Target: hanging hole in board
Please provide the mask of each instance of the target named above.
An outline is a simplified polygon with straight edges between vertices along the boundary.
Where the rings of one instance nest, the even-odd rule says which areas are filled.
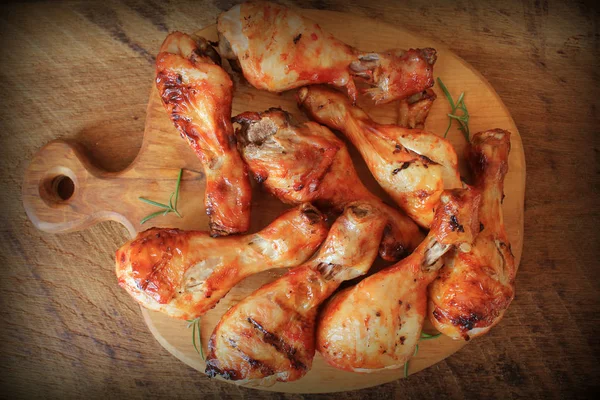
[[[74,192],[74,184],[73,180],[69,177],[65,175],[59,175],[53,179],[52,184],[52,189],[55,194],[63,201],[65,201],[71,198]]]
[[[75,174],[70,169],[62,167],[57,167],[47,172],[46,176],[40,181],[39,193],[44,202],[51,207],[59,207],[70,202],[75,193],[76,189],[76,183]]]

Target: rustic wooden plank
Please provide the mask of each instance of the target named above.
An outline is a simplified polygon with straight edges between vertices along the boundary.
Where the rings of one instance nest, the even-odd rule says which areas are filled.
[[[267,394],[211,381],[174,359],[154,341],[141,319],[138,307],[116,285],[111,265],[113,252],[126,238],[125,229],[107,222],[81,233],[51,235],[35,230],[26,218],[19,199],[22,175],[33,154],[50,140],[60,137],[81,140],[102,168],[122,169],[132,161],[140,146],[152,67],[147,53],[153,55],[165,34],[164,28],[191,31],[211,23],[221,9],[227,9],[232,2],[103,2],[92,5],[78,2],[43,2],[3,5],[0,14],[0,90],[4,107],[0,108],[0,181],[5,192],[0,196],[0,260],[6,272],[0,283],[3,312],[0,330],[2,356],[0,382],[4,392],[27,397],[80,397],[86,395],[132,397],[164,396],[217,398],[245,396],[268,398]],[[431,0],[400,3],[389,1],[357,4],[328,0],[298,2],[299,6],[348,12],[398,25],[446,45],[478,69],[489,80],[508,107],[521,133],[528,165],[524,251],[517,282],[517,296],[502,324],[449,359],[412,377],[372,389],[320,397],[327,398],[435,397],[546,398],[582,397],[596,385],[599,372],[599,340],[594,331],[598,324],[599,297],[598,242],[598,104],[599,100],[597,9],[583,2],[535,1],[479,2]]]

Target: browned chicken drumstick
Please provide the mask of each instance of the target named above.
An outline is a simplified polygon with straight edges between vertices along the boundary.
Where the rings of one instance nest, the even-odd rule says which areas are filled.
[[[413,220],[425,228],[429,228],[433,219],[435,207],[443,190],[462,187],[457,165],[457,156],[451,144],[446,140],[434,134],[418,129],[408,129],[393,125],[376,124],[363,110],[355,106],[340,92],[321,86],[310,86],[298,90],[298,103],[311,118],[333,129],[338,130],[350,139],[360,152],[371,172],[381,186]]]
[[[219,49],[221,55],[239,66],[248,82],[258,89],[280,92],[311,84],[323,83],[346,88],[351,98],[356,101],[356,89],[353,78],[358,77],[374,87],[365,91],[378,103],[383,103],[420,93],[433,85],[433,66],[437,58],[436,51],[432,48],[403,50],[394,49],[379,53],[360,51],[342,42],[323,30],[319,25],[284,6],[268,2],[249,2],[235,6],[218,17]]]
[[[388,216],[389,222],[380,247],[380,253],[383,258],[395,262],[410,252],[422,241],[423,235],[416,224],[405,215],[382,202],[379,198],[367,190],[358,178],[346,146],[327,128],[312,121],[301,124],[294,123],[290,115],[281,109],[271,109],[262,113],[249,112],[236,116],[233,120],[242,126],[236,132],[240,151],[252,174],[268,191],[284,202],[294,204],[309,201],[326,208],[340,212],[352,201],[367,201]]]
[[[378,245],[387,219],[375,208],[366,203],[351,203],[333,225],[322,247],[314,258],[302,265],[293,269],[280,278],[262,287],[233,307],[223,316],[210,338],[206,372],[210,376],[220,375],[227,379],[257,381],[264,384],[276,381],[294,381],[305,375],[311,367],[315,349],[315,322],[318,306],[333,293],[343,281],[355,278],[366,273],[376,257]]]
[[[510,149],[510,132],[497,129],[474,134],[467,155],[476,179],[476,186],[482,193],[481,204],[479,214],[480,230],[469,252],[453,251],[444,258],[445,265],[438,279],[430,286],[429,317],[434,326],[442,333],[455,339],[469,340],[485,333],[499,322],[514,297],[514,283],[516,268],[510,244],[504,227],[502,209],[503,188],[504,178],[508,169],[508,157]]]
[[[442,264],[441,258],[447,251],[456,246],[461,251],[468,251],[474,236],[478,230],[477,213],[480,195],[473,189],[453,189],[442,193],[429,234],[414,253],[397,264],[376,273],[363,280],[355,286],[340,292],[327,303],[318,319],[317,338],[317,348],[329,364],[342,369],[358,372],[372,372],[384,369],[401,368],[414,353],[427,311],[427,287],[435,279]]]
[[[213,307],[230,289],[247,276],[269,269],[296,266],[307,260],[327,236],[327,227],[320,212],[310,204],[305,203],[283,214],[263,230],[255,234],[214,239],[207,232],[152,228],[143,232],[120,248],[116,254],[116,273],[120,285],[139,303],[149,309],[163,312],[174,318],[192,319],[201,315]]]
[[[236,149],[232,125],[230,121],[233,87],[230,77],[215,61],[220,62],[218,54],[204,39],[199,38],[197,42],[189,36],[179,32],[173,32],[165,40],[156,59],[156,84],[163,103],[171,119],[183,138],[187,140],[202,162],[206,177],[206,188],[205,201],[206,211],[209,216],[210,232],[213,237],[245,232],[249,228],[251,200],[251,188],[246,169]]]

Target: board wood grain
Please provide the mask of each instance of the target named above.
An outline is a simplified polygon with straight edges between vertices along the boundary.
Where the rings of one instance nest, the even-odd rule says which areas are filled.
[[[144,139],[140,153],[129,167],[119,173],[107,172],[96,168],[83,154],[76,143],[56,141],[50,143],[34,156],[27,170],[22,188],[23,203],[28,216],[37,228],[50,232],[64,232],[83,229],[102,220],[115,220],[125,225],[132,236],[139,231],[151,226],[191,229],[207,229],[207,221],[203,204],[204,178],[200,163],[172,125],[160,102],[157,92],[153,87],[148,106]],[[501,127],[512,132],[508,174],[505,183],[505,200],[503,206],[505,222],[517,263],[521,256],[523,237],[523,207],[525,183],[525,161],[520,135],[508,111],[495,91],[477,71],[447,49],[426,39],[392,26],[356,16],[328,11],[302,10],[303,14],[315,20],[340,39],[361,49],[378,51],[390,48],[435,47],[439,55],[434,75],[441,77],[455,98],[463,91],[471,115],[470,128],[472,132]],[[329,368],[317,354],[311,371],[301,380],[290,383],[279,383],[264,389],[288,392],[327,392],[357,389],[376,385],[403,377],[403,371],[389,371],[373,374],[354,374]],[[143,310],[144,319],[157,340],[169,351],[190,366],[203,371],[204,363],[191,344],[191,332],[184,321],[172,320],[158,313]],[[236,88],[233,107],[234,114],[246,111],[260,111],[275,106],[281,106],[301,120],[306,119],[296,108],[293,90],[282,95],[258,91],[234,75]],[[203,317],[202,330],[204,348],[212,330],[223,312],[265,282],[281,274],[285,271],[268,271],[249,278],[239,284],[212,310]],[[444,337],[422,343],[418,355],[411,360],[409,372],[413,373],[434,364],[461,348],[464,344]],[[166,202],[173,189],[180,168],[184,169],[179,210],[184,218],[178,218],[172,214],[154,219],[142,227],[139,220],[156,209],[138,200],[139,196]],[[287,207],[256,187],[253,194],[252,232],[267,224]],[[436,86],[437,97],[425,128],[440,135],[446,130],[449,107],[442,94]],[[397,116],[395,106],[375,107],[363,98],[359,103],[379,122],[393,123]],[[388,199],[373,179],[356,151],[351,151],[359,176],[372,191]],[[456,128],[452,128],[448,136],[460,156],[465,152],[466,140]],[[216,40],[216,27],[210,26],[197,33],[212,40]],[[468,177],[462,156],[461,158],[461,173]],[[68,182],[73,182],[72,192]]]

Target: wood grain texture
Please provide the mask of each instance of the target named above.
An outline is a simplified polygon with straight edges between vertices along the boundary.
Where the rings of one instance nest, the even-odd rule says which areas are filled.
[[[112,254],[126,238],[126,231],[117,224],[104,223],[79,234],[52,235],[38,231],[29,223],[20,202],[20,183],[30,158],[46,143],[60,137],[79,141],[98,166],[115,171],[127,167],[140,148],[154,54],[168,30],[192,31],[212,23],[220,11],[231,6],[232,2],[127,2],[118,3],[43,2],[4,5],[0,14],[0,88],[4,107],[0,108],[0,181],[4,190],[0,198],[0,259],[5,271],[0,287],[3,312],[0,330],[2,355],[0,381],[4,393],[25,397],[142,397],[267,398],[273,395],[209,380],[172,357],[156,343],[140,318],[140,310],[116,284],[112,269]],[[449,47],[480,71],[490,81],[508,107],[522,135],[528,165],[524,252],[517,280],[517,296],[501,325],[448,359],[416,375],[371,389],[319,397],[347,399],[393,397],[582,398],[597,385],[600,341],[594,332],[598,324],[600,277],[597,227],[599,221],[598,97],[598,10],[582,2],[536,1],[482,2],[434,1],[349,3],[340,1],[304,1],[297,5],[348,12],[401,26]]]

